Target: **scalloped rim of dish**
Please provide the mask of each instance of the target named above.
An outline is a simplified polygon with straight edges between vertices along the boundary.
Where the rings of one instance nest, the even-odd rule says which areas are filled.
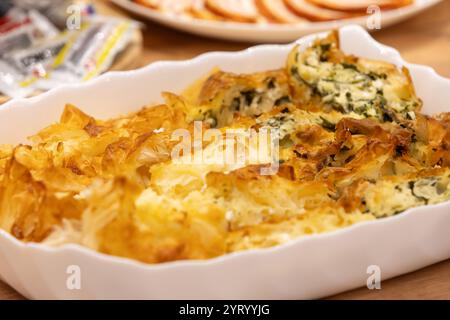
[[[256,255],[267,255],[275,251],[281,251],[304,242],[327,238],[344,233],[349,233],[356,229],[361,229],[381,226],[392,221],[406,219],[410,216],[424,214],[429,209],[444,207],[450,207],[450,200],[442,203],[431,205],[426,205],[410,208],[394,216],[370,221],[360,222],[347,227],[323,233],[302,236],[282,244],[265,248],[257,248],[228,253],[213,258],[201,260],[180,260],[154,264],[150,264],[129,258],[110,255],[102,253],[78,244],[66,244],[57,247],[53,247],[40,243],[28,242],[22,242],[4,230],[0,228],[0,237],[5,239],[20,250],[42,250],[48,253],[57,254],[63,252],[77,252],[93,258],[97,258],[106,263],[115,263],[143,269],[156,269],[193,267],[205,267],[220,264],[228,260],[238,259],[243,256]],[[254,55],[261,51],[279,48],[289,47],[296,43],[310,42],[314,38],[326,36],[327,32],[321,32],[303,37],[291,44],[279,45],[262,45],[254,46],[244,50],[235,52],[212,52],[203,54],[189,60],[179,61],[159,61],[139,69],[127,71],[118,71],[108,72],[86,83],[76,84],[66,84],[34,97],[12,99],[0,107],[0,114],[11,108],[26,108],[53,95],[63,94],[67,91],[92,87],[100,83],[114,81],[115,79],[131,77],[137,73],[143,73],[152,72],[156,69],[163,68],[167,65],[180,66],[190,64],[197,64],[214,56]],[[384,52],[409,69],[418,67],[428,73],[430,77],[436,78],[440,81],[448,82],[450,88],[450,79],[440,76],[432,67],[409,63],[403,59],[398,51],[393,48],[380,43],[371,37],[362,27],[355,25],[342,27],[341,29],[355,29],[359,32],[363,32],[368,41],[372,42],[379,50]]]

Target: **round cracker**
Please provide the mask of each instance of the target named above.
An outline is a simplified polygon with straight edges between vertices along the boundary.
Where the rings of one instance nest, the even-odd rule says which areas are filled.
[[[259,13],[253,0],[206,0],[206,5],[208,9],[219,15],[230,19],[235,21],[242,22],[256,22],[259,17]]]
[[[308,22],[308,20],[293,13],[285,4],[283,0],[255,0],[257,6],[261,13],[266,16],[270,20],[280,23],[304,23]]]
[[[345,12],[341,12],[333,10],[326,9],[315,5],[305,0],[284,0],[287,7],[297,14],[313,21],[323,21],[336,20],[343,19],[351,17],[351,14]]]

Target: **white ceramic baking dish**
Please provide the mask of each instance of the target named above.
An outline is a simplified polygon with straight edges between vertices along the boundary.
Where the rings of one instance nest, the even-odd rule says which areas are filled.
[[[51,299],[229,299],[277,299],[318,298],[366,285],[368,265],[380,266],[383,280],[450,258],[450,202],[442,204],[415,208],[393,217],[359,224],[335,232],[304,237],[286,244],[268,249],[239,252],[204,261],[182,261],[153,265],[148,265],[126,259],[103,255],[77,245],[52,248],[39,244],[24,244],[0,229],[0,274],[2,279],[28,298]],[[161,101],[160,92],[168,90],[178,92],[216,66],[228,71],[249,72],[282,67],[292,45],[270,45],[254,47],[237,53],[209,53],[192,60],[179,62],[158,62],[136,71],[108,73],[86,84],[65,86],[30,99],[14,100],[0,107],[0,143],[16,143],[26,141],[26,137],[58,119],[66,103],[73,103],[96,117],[106,118],[136,110],[144,105]],[[424,113],[450,111],[450,80],[438,76],[431,68],[407,63],[402,59],[397,51],[376,42],[361,27],[349,26],[340,30],[342,46],[345,52],[365,57],[388,61],[410,69],[418,94],[424,100]],[[67,285],[71,265],[79,266],[81,278],[81,290],[72,290]],[[298,43],[305,47],[321,33],[300,39]]]

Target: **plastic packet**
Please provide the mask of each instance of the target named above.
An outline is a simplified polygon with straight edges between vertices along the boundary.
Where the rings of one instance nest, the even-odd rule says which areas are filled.
[[[137,23],[130,21],[113,18],[93,17],[85,17],[83,24],[79,30],[59,32],[52,24],[36,11],[32,11],[31,14],[24,15],[22,10],[11,10],[14,12],[8,12],[8,18],[0,26],[0,30],[8,30],[0,38],[0,92],[11,97],[22,97],[30,94],[35,91],[47,90],[65,83],[79,82],[88,80],[106,71],[112,64],[116,56],[129,44],[138,25]],[[14,27],[11,23],[15,23]]]
[[[34,88],[30,86],[22,86],[21,83],[25,78],[25,75],[11,65],[4,61],[0,60],[0,92],[10,97],[25,97],[31,94],[34,90]]]
[[[49,76],[48,81],[39,84],[41,89],[47,89],[54,86],[57,82],[75,82],[86,81],[106,71],[112,64],[117,54],[124,50],[126,46],[131,40],[133,33],[137,26],[134,22],[114,19],[93,19],[84,26],[82,31],[73,39],[69,40],[68,45],[55,60],[54,69]]]
[[[55,59],[66,45],[67,36],[62,36],[42,43],[30,49],[16,51],[6,59],[26,76],[21,83],[22,86],[27,86],[40,79],[47,78],[52,68]]]
[[[43,39],[49,39],[55,37],[60,32],[46,18],[36,11],[31,10],[28,14],[21,10],[13,9],[4,17],[3,16],[0,26],[0,58],[15,50],[28,48],[32,46],[37,42]]]
[[[60,32],[48,19],[37,11],[31,10],[27,12],[19,8],[11,8],[0,20],[0,92],[11,97],[22,97],[30,94],[36,89],[29,85],[35,81],[31,75],[44,72],[41,62],[44,58],[51,59],[49,52],[55,50],[54,48],[40,47],[40,43],[45,43],[50,39],[55,39]]]
[[[15,50],[27,48],[31,47],[36,41],[36,38],[33,33],[33,26],[26,24],[24,24],[10,31],[0,34],[0,58]]]

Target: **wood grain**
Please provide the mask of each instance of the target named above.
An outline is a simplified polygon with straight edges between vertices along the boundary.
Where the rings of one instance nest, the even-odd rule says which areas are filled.
[[[446,0],[420,15],[402,23],[373,33],[374,37],[381,42],[394,47],[398,49],[407,61],[431,66],[442,76],[450,77],[450,9],[450,1]],[[382,282],[382,290],[370,290],[363,288],[331,297],[331,299],[450,299],[450,260],[449,260],[412,273]],[[138,63],[144,65],[159,60],[178,60],[191,58],[208,51],[231,51],[244,49],[252,44],[228,42],[204,38],[183,33],[169,29],[147,21],[141,20],[145,26],[144,35],[144,49]],[[96,1],[101,11],[108,14],[129,16],[126,12],[103,0]],[[22,297],[5,284],[0,282],[0,299],[21,299]],[[140,20],[137,16],[131,17]]]

